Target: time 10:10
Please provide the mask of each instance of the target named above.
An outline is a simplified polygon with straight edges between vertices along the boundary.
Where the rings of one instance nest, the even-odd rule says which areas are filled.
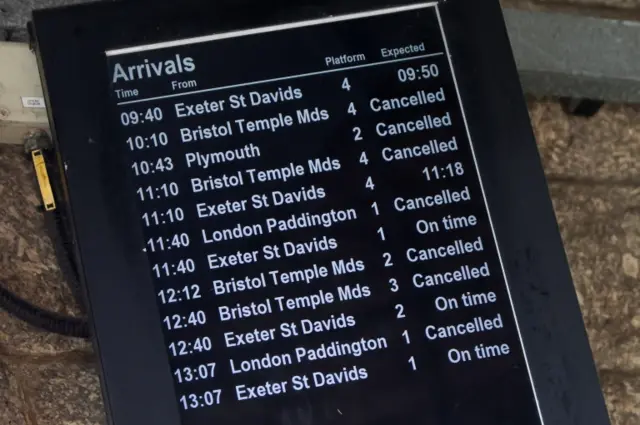
[[[154,133],[147,137],[140,136],[136,136],[130,137],[126,140],[128,146],[131,151],[141,150],[151,148],[168,145],[168,136],[164,131],[159,133]]]

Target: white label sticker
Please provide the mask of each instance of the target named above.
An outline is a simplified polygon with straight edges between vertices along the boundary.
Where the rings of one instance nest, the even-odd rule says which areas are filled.
[[[40,97],[21,97],[22,101],[23,107],[28,108],[46,108],[44,98]]]

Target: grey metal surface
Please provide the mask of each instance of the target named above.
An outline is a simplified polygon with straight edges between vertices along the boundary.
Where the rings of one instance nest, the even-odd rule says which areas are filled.
[[[553,13],[519,11],[506,9],[504,13],[515,57],[525,91],[534,94],[601,99],[611,101],[640,102],[640,22],[613,20]]]
[[[614,102],[640,103],[640,21],[630,21],[598,18],[565,14],[504,9],[505,17],[515,57],[525,92],[540,96],[556,96],[597,99]],[[25,41],[26,33],[20,29],[24,28],[32,9],[90,2],[96,0],[0,0],[0,29],[18,29],[12,34],[15,40]]]

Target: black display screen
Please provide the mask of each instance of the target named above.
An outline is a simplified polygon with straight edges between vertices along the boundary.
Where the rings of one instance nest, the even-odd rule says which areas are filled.
[[[446,43],[447,24],[440,21],[436,5],[417,5],[107,52],[114,142],[120,144],[128,162],[131,199],[137,203],[144,236],[139,245],[147,254],[162,329],[171,370],[184,425],[221,424],[334,424],[533,425],[542,424],[474,155]]]

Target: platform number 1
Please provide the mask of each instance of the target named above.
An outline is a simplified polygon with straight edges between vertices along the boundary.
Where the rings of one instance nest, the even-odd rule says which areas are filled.
[[[411,356],[408,361],[413,371],[417,370],[417,368],[414,356]]]

